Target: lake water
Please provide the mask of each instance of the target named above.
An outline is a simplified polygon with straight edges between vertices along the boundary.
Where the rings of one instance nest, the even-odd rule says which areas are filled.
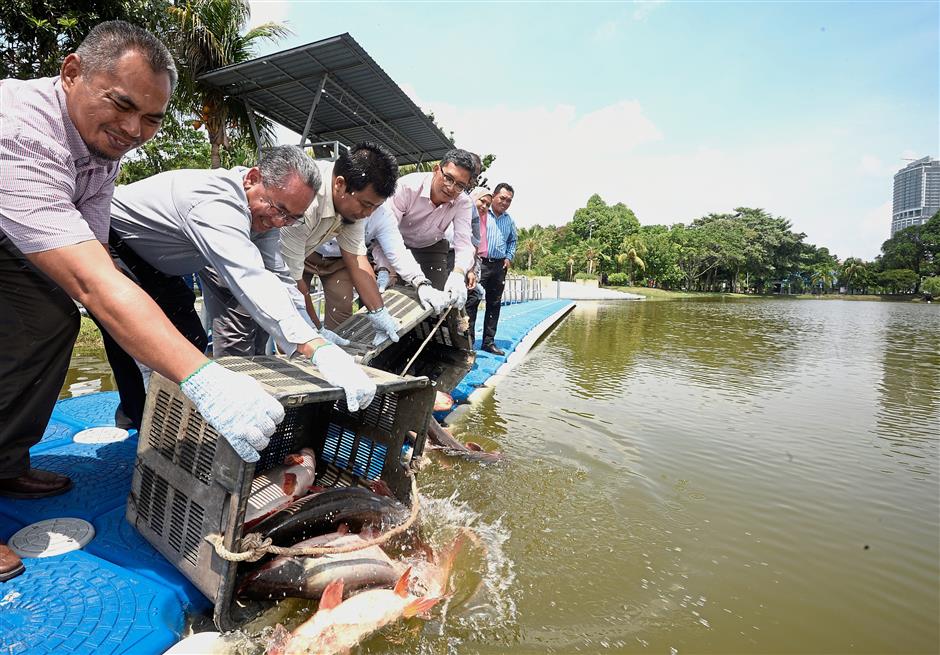
[[[581,303],[484,402],[473,408],[456,426],[458,436],[501,448],[508,460],[495,466],[437,457],[419,477],[429,526],[470,525],[487,551],[472,543],[458,561],[457,592],[446,608],[446,619],[400,626],[367,643],[368,653],[936,653],[940,637],[940,306],[868,302],[754,299],[724,301]],[[68,384],[96,385],[107,373],[92,358],[74,372]]]

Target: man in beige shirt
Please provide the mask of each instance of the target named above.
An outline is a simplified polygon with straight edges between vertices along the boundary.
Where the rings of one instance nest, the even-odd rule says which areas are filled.
[[[345,341],[323,327],[309,297],[309,277],[304,276],[305,260],[321,244],[334,238],[338,240],[342,255],[339,264],[347,269],[379,337],[398,341],[398,325],[386,309],[367,258],[364,240],[364,220],[394,192],[398,174],[398,167],[394,157],[387,149],[377,143],[365,142],[343,151],[335,162],[320,160],[314,162],[319,172],[321,183],[313,201],[304,213],[302,220],[280,229],[280,252],[291,278],[295,281],[305,300],[307,312],[323,337],[340,345],[346,345]],[[220,300],[206,307],[213,334],[213,352],[215,356],[260,354],[267,337],[244,308],[229,297],[218,276],[209,268],[200,273],[200,281],[213,292],[207,295]]]

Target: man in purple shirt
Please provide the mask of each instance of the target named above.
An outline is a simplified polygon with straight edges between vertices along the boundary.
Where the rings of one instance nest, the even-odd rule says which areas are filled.
[[[40,441],[66,375],[80,320],[74,300],[83,303],[131,356],[178,383],[209,423],[246,459],[264,447],[283,415],[283,408],[252,379],[210,362],[178,332],[151,298],[113,265],[107,249],[111,198],[121,156],[154,136],[160,126],[176,80],[176,70],[167,48],[149,32],[119,20],[96,25],[78,49],[63,60],[59,77],[30,80],[0,79],[0,344],[0,495],[15,498],[40,498],[67,492],[73,483],[63,474],[30,468],[29,448]],[[23,565],[10,549],[0,543],[0,581],[19,575]]]

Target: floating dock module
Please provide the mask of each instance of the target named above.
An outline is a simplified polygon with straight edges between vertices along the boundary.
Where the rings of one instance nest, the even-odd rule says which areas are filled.
[[[98,426],[115,426],[114,415],[120,401],[118,391],[94,393],[58,401],[53,412],[53,418],[66,423],[72,423],[81,429]]]
[[[0,586],[0,651],[5,655],[115,655],[119,654],[146,655],[162,653],[176,642],[183,627],[183,611],[175,595],[159,585],[81,551],[76,551],[61,556],[26,560],[26,572]]]
[[[210,608],[212,603],[151,545],[139,533],[125,518],[126,509],[123,505],[95,519],[93,523],[96,533],[94,540],[85,548],[87,552],[146,578],[173,591],[187,612],[200,612]]]
[[[474,366],[461,381],[451,394],[456,402],[464,402],[475,389],[482,386],[505,364],[507,360],[531,332],[556,315],[558,320],[575,305],[571,300],[561,299],[550,299],[506,305],[502,306],[495,342],[498,347],[505,351],[504,355],[499,356],[478,350]],[[477,316],[476,335],[482,335],[485,308],[481,305]],[[479,337],[475,346],[480,347]],[[545,329],[552,326],[548,324]]]
[[[0,514],[14,518],[24,525],[48,518],[75,517],[89,521],[125,503],[130,490],[137,445],[137,438],[129,438],[123,441],[103,444],[79,444],[71,443],[44,450],[31,457],[31,465],[35,468],[53,471],[72,477],[74,487],[65,494],[49,498],[30,500],[0,498]]]

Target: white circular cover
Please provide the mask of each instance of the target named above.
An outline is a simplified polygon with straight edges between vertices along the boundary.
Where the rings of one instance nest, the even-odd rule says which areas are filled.
[[[224,636],[217,632],[203,632],[191,635],[185,638],[163,653],[166,655],[211,655],[217,653],[226,652]]]
[[[129,435],[128,431],[121,428],[113,427],[95,427],[80,431],[74,435],[73,440],[75,443],[96,444],[118,442],[127,439]]]
[[[41,521],[22,528],[8,540],[8,546],[21,557],[43,558],[58,555],[82,548],[90,542],[95,534],[94,528],[90,522],[77,518],[56,518]]]

